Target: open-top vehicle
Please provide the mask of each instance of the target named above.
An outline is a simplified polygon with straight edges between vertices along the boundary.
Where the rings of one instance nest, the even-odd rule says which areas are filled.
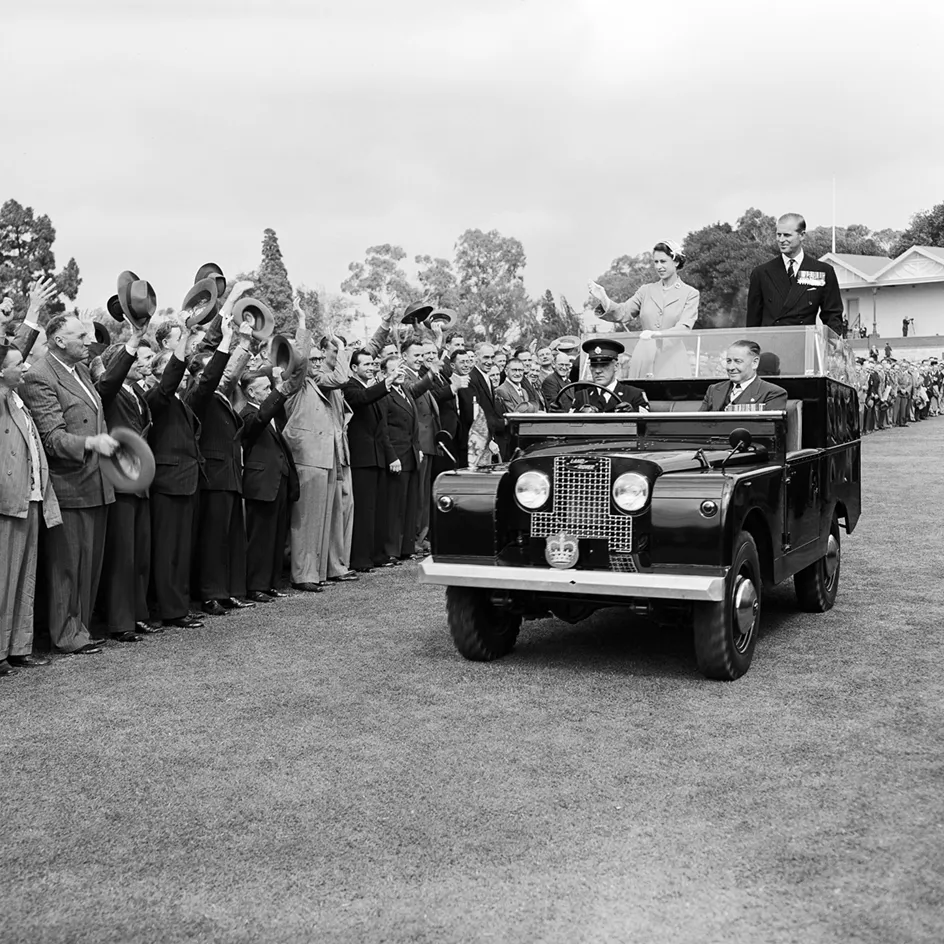
[[[860,456],[857,396],[849,347],[826,327],[816,326],[696,331],[684,337],[692,369],[690,377],[632,379],[648,395],[650,413],[514,413],[507,418],[516,446],[511,462],[476,470],[459,470],[439,475],[433,490],[432,554],[420,566],[420,582],[445,585],[449,627],[458,650],[469,659],[493,660],[513,649],[522,619],[553,615],[574,623],[602,607],[621,606],[664,623],[693,622],[696,663],[707,678],[737,679],[750,667],[761,618],[764,589],[792,577],[801,609],[818,613],[832,608],[839,588],[842,532],[852,533],[860,513]],[[780,372],[763,376],[788,392],[786,410],[700,412],[707,386],[724,379],[723,351],[741,337],[756,341],[768,356],[763,364]],[[622,332],[617,336],[630,352],[638,338]]]

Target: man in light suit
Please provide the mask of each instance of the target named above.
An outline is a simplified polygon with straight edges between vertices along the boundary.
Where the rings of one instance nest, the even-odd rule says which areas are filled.
[[[816,324],[817,317],[840,336],[844,337],[843,308],[837,277],[831,265],[806,257],[803,248],[806,235],[806,221],[801,215],[792,213],[782,216],[777,223],[777,240],[781,255],[753,269],[750,277],[746,323],[747,327]]]
[[[327,579],[332,519],[338,504],[338,473],[343,454],[342,430],[337,425],[330,395],[349,380],[349,371],[342,354],[332,371],[324,366],[324,352],[318,347],[312,347],[310,334],[300,321],[297,340],[307,375],[300,389],[286,400],[285,409],[287,420],[282,433],[295,461],[299,479],[299,498],[292,508],[290,534],[292,587],[310,592],[321,592]]]
[[[49,660],[32,656],[36,565],[41,517],[47,529],[61,525],[61,514],[48,471],[48,465],[39,434],[27,408],[16,392],[27,369],[21,352],[0,335],[0,548],[4,549],[0,557],[0,676],[13,674],[18,667],[31,667],[46,664]]]
[[[61,508],[62,526],[46,530],[43,547],[44,568],[49,604],[49,631],[52,645],[64,653],[93,654],[102,650],[91,643],[89,628],[93,603],[97,594],[104,550],[107,508],[115,500],[113,487],[100,470],[100,457],[113,455],[119,444],[107,433],[103,407],[86,364],[93,337],[91,326],[72,315],[58,315],[46,325],[47,353],[29,370],[23,384],[23,398],[30,410],[46,451],[50,476]]]
[[[788,397],[787,390],[758,378],[757,373],[761,352],[760,346],[753,341],[741,340],[731,345],[726,352],[726,370],[730,380],[712,385],[708,388],[700,408],[703,411],[726,411],[734,404],[738,405],[755,404],[757,410],[786,410]]]

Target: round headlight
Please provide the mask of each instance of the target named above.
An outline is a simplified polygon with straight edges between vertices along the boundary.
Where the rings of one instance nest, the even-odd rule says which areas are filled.
[[[630,512],[639,510],[645,505],[649,495],[649,483],[645,477],[635,472],[629,472],[621,475],[615,480],[613,487],[613,498],[615,503],[621,510]]]
[[[520,476],[515,485],[515,495],[518,502],[523,508],[532,511],[540,508],[546,503],[550,495],[550,479],[544,473],[537,471],[528,471]]]

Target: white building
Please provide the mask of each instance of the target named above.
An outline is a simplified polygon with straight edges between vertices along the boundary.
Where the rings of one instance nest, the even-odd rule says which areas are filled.
[[[877,333],[882,338],[901,338],[903,334],[903,320],[908,319],[908,335],[926,337],[944,335],[944,248],[914,246],[894,260],[886,257],[828,253],[820,259],[833,265],[837,275],[851,337],[857,337],[860,324],[871,334]]]

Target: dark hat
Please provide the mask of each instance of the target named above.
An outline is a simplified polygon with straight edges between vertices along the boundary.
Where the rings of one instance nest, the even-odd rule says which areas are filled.
[[[620,354],[624,353],[625,347],[621,342],[606,338],[589,339],[581,345],[582,350],[587,353],[591,364],[601,364],[617,360]]]
[[[97,344],[101,344],[107,347],[111,342],[110,334],[105,326],[99,322],[93,322],[95,341]]]
[[[219,298],[222,298],[226,290],[226,280],[220,267],[214,263],[206,263],[198,269],[194,279],[194,285],[207,278],[213,278],[217,286],[217,294]]]
[[[434,307],[424,302],[415,302],[406,307],[403,315],[400,320],[402,324],[417,324],[426,321]]]
[[[146,280],[136,279],[130,282],[119,282],[117,295],[121,311],[126,319],[135,327],[140,327],[148,323],[155,312],[157,307],[156,293],[151,285]]]
[[[106,307],[109,315],[114,319],[118,321],[124,320],[125,316],[120,304],[120,302],[117,294],[110,297],[107,302]]]
[[[555,351],[576,351],[580,345],[580,339],[576,336],[562,336],[551,341],[548,347]]]
[[[254,325],[252,333],[255,338],[261,340],[270,337],[274,329],[274,315],[267,305],[258,299],[243,296],[236,303],[233,310],[233,319],[238,324],[247,321]]]
[[[297,359],[294,348],[290,341],[282,334],[272,335],[269,352],[269,361],[272,366],[281,368],[284,378],[295,370]]]
[[[443,330],[447,330],[456,324],[458,316],[454,310],[444,308],[434,309],[427,319],[429,323],[436,322],[441,322]]]
[[[153,481],[155,469],[155,462],[153,454],[146,441],[138,434],[129,428],[117,427],[108,431],[110,435],[120,443],[119,447],[111,457],[102,456],[100,462],[102,473],[112,484],[116,491],[135,493],[145,491]]]
[[[218,309],[219,298],[216,279],[212,278],[204,278],[195,284],[187,293],[181,305],[181,310],[193,312],[186,318],[187,327],[204,324],[212,320]]]

